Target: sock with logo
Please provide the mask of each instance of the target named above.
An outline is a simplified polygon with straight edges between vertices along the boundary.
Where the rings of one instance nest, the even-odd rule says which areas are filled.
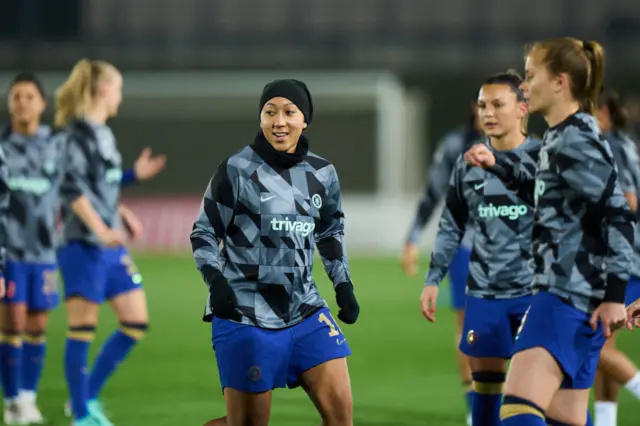
[[[502,426],[546,426],[545,416],[544,411],[535,404],[525,399],[505,394],[500,411],[500,415],[502,422]]]
[[[115,331],[104,345],[95,361],[89,378],[88,391],[89,400],[97,399],[106,382],[114,373],[118,365],[125,359],[137,342],[143,338],[149,326],[144,323],[122,323],[120,329]]]
[[[618,406],[617,402],[609,401],[595,401],[594,405],[595,419],[594,426],[617,426],[617,412]]]
[[[32,333],[24,334],[22,370],[22,388],[21,393],[28,396],[37,392],[38,385],[42,374],[46,352],[46,339],[43,333],[36,334]]]
[[[22,345],[22,340],[20,334],[7,332],[0,335],[0,374],[4,398],[6,402],[12,402],[18,397],[21,385]]]
[[[477,425],[496,426],[500,426],[500,409],[502,401],[503,386],[506,378],[506,373],[488,372],[476,372],[472,373],[473,383],[472,416],[472,424]]]
[[[624,387],[629,391],[638,399],[640,399],[640,373],[636,373],[636,375],[625,384]]]
[[[95,326],[84,326],[70,327],[67,335],[64,360],[64,365],[65,375],[70,396],[71,406],[74,418],[78,420],[82,419],[88,416],[88,392],[87,369],[89,349],[95,335]]]

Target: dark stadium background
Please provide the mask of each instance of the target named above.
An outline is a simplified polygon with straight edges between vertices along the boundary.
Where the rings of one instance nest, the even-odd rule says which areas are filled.
[[[321,108],[309,132],[314,150],[335,162],[344,192],[371,198],[345,201],[354,278],[363,310],[358,325],[342,327],[355,352],[350,362],[355,401],[356,425],[463,425],[463,400],[453,358],[453,320],[446,306],[448,293],[445,287],[437,324],[429,327],[419,315],[418,302],[422,273],[412,280],[402,275],[397,257],[436,141],[447,131],[461,124],[480,81],[491,73],[513,68],[523,72],[523,45],[538,38],[565,35],[597,40],[607,48],[607,81],[630,99],[640,91],[640,2],[635,0],[58,0],[0,0],[0,69],[7,74],[29,69],[40,73],[67,72],[80,57],[109,60],[124,72],[126,86],[128,72],[281,70],[283,78],[295,71],[350,70],[387,70],[398,76],[408,90],[423,93],[429,100],[419,159],[421,170],[398,193],[407,192],[407,198],[373,197],[376,187],[375,114],[367,112],[343,114],[336,108]],[[206,326],[199,321],[206,291],[189,257],[188,233],[202,191],[218,162],[250,140],[257,128],[257,92],[255,113],[232,115],[186,114],[178,110],[161,118],[147,112],[146,105],[124,102],[121,115],[112,123],[126,162],[130,163],[144,145],[169,155],[169,167],[160,177],[125,193],[147,228],[147,242],[137,256],[149,294],[152,332],[106,390],[105,401],[118,425],[155,425],[200,424],[224,410]],[[61,415],[66,393],[61,374],[64,311],[58,311],[52,324],[50,355],[39,402],[53,424],[69,424]],[[272,425],[317,425],[316,415],[301,391],[276,394]],[[640,404],[622,392],[619,426],[636,426]],[[625,335],[621,345],[640,363],[640,335]],[[325,296],[332,303],[333,293],[319,265],[314,272]],[[107,311],[100,329],[104,338],[115,323]],[[537,117],[532,122],[532,130],[540,135],[545,128]],[[6,119],[4,102],[0,104],[0,124]],[[423,240],[429,245],[433,232]],[[170,255],[150,253],[172,251]]]

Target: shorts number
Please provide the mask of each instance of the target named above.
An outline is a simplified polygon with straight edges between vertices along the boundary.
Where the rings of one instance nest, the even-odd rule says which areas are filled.
[[[120,261],[121,265],[125,266],[127,273],[129,276],[133,276],[137,274],[138,272],[137,266],[135,264],[132,259],[129,255],[126,254],[121,256]]]
[[[334,324],[335,320],[331,321],[323,311],[318,317],[318,321],[327,325],[330,329],[328,336],[331,337],[337,336],[340,334],[340,330]],[[330,313],[331,319],[333,319],[332,315]]]
[[[43,292],[48,295],[57,293],[58,284],[58,280],[57,271],[53,270],[49,270],[47,271],[43,271]]]

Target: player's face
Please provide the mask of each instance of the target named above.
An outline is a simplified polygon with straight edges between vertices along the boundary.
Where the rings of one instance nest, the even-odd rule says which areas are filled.
[[[518,102],[516,93],[507,85],[503,84],[492,84],[482,86],[477,102],[478,114],[485,135],[499,138],[521,128],[521,122],[526,113],[526,105],[522,102]]]
[[[35,84],[28,82],[22,82],[14,85],[11,89],[9,94],[8,105],[10,113],[12,118],[22,124],[32,123],[39,120],[46,107],[46,103]]]
[[[279,151],[291,153],[295,152],[297,144],[303,130],[307,127],[303,113],[288,99],[281,97],[277,97],[269,100],[264,106],[260,115],[260,127],[265,137],[272,146]]]
[[[111,71],[99,84],[99,93],[105,105],[109,115],[109,117],[113,117],[117,115],[119,107],[122,101],[122,94],[123,80],[121,74],[116,71]]]
[[[556,79],[548,72],[547,68],[541,60],[542,52],[538,51],[533,51],[526,57],[525,68],[525,80],[521,86],[523,93],[528,102],[529,113],[537,112],[544,113],[553,102],[554,97],[558,92],[559,88]]]

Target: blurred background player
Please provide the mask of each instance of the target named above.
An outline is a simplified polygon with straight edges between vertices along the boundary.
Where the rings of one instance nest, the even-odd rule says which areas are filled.
[[[431,218],[436,207],[445,196],[456,161],[472,144],[481,140],[482,135],[477,116],[477,103],[474,99],[470,106],[469,116],[465,125],[451,132],[447,133],[437,145],[437,149],[434,154],[432,163],[429,167],[427,187],[417,209],[415,217],[406,241],[403,256],[403,266],[405,273],[409,276],[415,276],[418,270],[419,252],[418,243],[423,230]],[[451,307],[455,312],[457,321],[456,326],[455,342],[460,376],[466,397],[467,407],[469,411],[467,423],[470,424],[472,396],[471,381],[471,373],[467,357],[458,350],[464,319],[467,277],[468,277],[472,235],[469,230],[462,240],[454,258],[449,266],[450,296]]]
[[[210,293],[204,321],[212,321],[212,340],[227,408],[227,418],[211,421],[207,425],[264,426],[269,425],[272,388],[303,386],[327,426],[353,426],[351,386],[345,358],[352,353],[345,338],[319,293],[311,275],[316,245],[327,273],[334,286],[341,321],[351,325],[358,319],[359,307],[354,295],[344,243],[344,216],[341,204],[341,193],[336,170],[330,162],[309,152],[309,141],[302,133],[311,124],[313,117],[313,102],[307,86],[298,80],[276,80],[266,85],[260,98],[260,130],[253,143],[222,162],[207,188],[191,236],[193,255]]]
[[[63,174],[63,146],[51,139],[51,128],[39,122],[47,104],[43,86],[33,73],[22,73],[15,77],[10,87],[8,103],[11,116],[11,124],[2,134],[0,141],[7,158],[10,201],[7,222],[7,260],[5,275],[9,290],[3,300],[2,331],[3,336],[0,357],[4,398],[4,422],[9,425],[18,424],[42,423],[44,419],[36,405],[36,392],[43,368],[46,349],[45,334],[49,311],[55,308],[59,302],[57,287],[57,269],[55,263],[55,230],[57,215],[59,182]]]
[[[140,235],[141,224],[130,210],[119,206],[120,185],[122,180],[121,157],[113,134],[106,124],[107,119],[116,115],[122,99],[122,76],[113,65],[100,61],[78,61],[67,80],[58,90],[56,97],[56,126],[66,127],[65,136],[67,143],[66,175],[61,189],[63,226],[62,243],[57,256],[65,287],[65,296],[69,328],[65,351],[65,374],[70,395],[74,426],[110,425],[97,398],[102,387],[138,341],[144,336],[148,327],[148,316],[145,296],[142,287],[142,279],[124,245],[125,237],[120,228],[120,216],[132,231],[132,235]],[[89,347],[95,333],[100,303],[109,301],[120,323],[120,328],[106,341],[94,363],[90,376],[86,375]]]
[[[0,347],[0,365],[2,369],[2,383],[5,402],[5,424],[42,423],[43,417],[36,405],[36,395],[43,368],[46,351],[46,329],[49,311],[56,307],[59,301],[54,247],[59,204],[58,193],[64,170],[64,139],[52,137],[50,127],[42,124],[40,120],[46,106],[46,99],[42,84],[34,73],[21,73],[15,77],[10,87],[8,103],[12,124],[2,134],[0,141],[7,157],[10,201],[7,223],[7,267],[5,274],[11,288],[3,302],[3,343]],[[146,179],[158,173],[164,166],[165,159],[160,156],[152,156],[150,150],[145,150],[135,162],[135,167],[124,172],[122,185]]]
[[[613,90],[609,89],[604,91],[600,96],[596,115],[601,129],[611,148],[618,170],[618,179],[622,190],[629,204],[630,209],[637,214],[638,200],[638,194],[640,190],[640,160],[636,143],[626,133],[629,124],[626,111],[621,102],[619,95]],[[595,414],[595,426],[617,426],[617,403],[619,390],[621,385],[625,386],[636,398],[640,399],[640,374],[637,367],[626,355],[616,348],[617,334],[613,334],[606,342],[601,352],[594,386],[595,394],[594,408]],[[636,226],[636,237],[634,243],[634,256],[626,291],[625,304],[629,305],[635,300],[640,298],[640,238],[638,238],[638,230]]]
[[[613,157],[593,115],[602,86],[604,67],[604,50],[597,42],[576,40],[572,38],[557,38],[534,43],[528,50],[525,64],[526,78],[523,89],[528,100],[530,112],[541,112],[550,128],[545,134],[535,180],[481,146],[475,146],[465,155],[469,162],[489,169],[511,187],[534,196],[536,220],[533,230],[534,288],[538,290],[526,315],[516,340],[515,353],[510,365],[501,415],[504,426],[582,425],[587,422],[589,389],[593,384],[600,352],[606,337],[626,322],[625,291],[632,260],[635,219],[619,186]]]
[[[533,224],[533,198],[522,199],[493,174],[477,167],[470,167],[460,155],[454,169],[432,256],[421,299],[422,310],[427,320],[434,321],[438,289],[454,256],[468,223],[473,233],[473,239],[463,333],[459,345],[462,352],[469,357],[473,380],[472,425],[477,426],[500,426],[500,408],[507,363],[513,352],[513,343],[517,329],[531,301],[531,232]],[[503,73],[488,78],[481,87],[478,98],[479,121],[488,140],[486,145],[490,150],[533,176],[541,141],[526,136],[527,105],[520,89],[522,79],[515,73]]]

